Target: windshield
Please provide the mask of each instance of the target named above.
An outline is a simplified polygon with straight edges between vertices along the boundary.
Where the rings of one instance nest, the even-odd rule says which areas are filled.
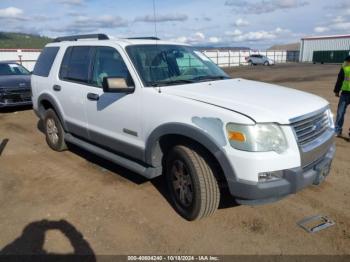
[[[194,83],[204,81],[211,81],[229,79],[230,77],[207,57],[200,52],[189,46],[169,45],[135,45],[126,47],[127,52],[136,68],[145,86],[165,86],[177,84],[181,84]]]
[[[5,75],[29,75],[30,73],[29,71],[22,66],[18,64],[14,63],[7,63],[9,64],[4,63],[0,63],[0,75],[4,76]]]

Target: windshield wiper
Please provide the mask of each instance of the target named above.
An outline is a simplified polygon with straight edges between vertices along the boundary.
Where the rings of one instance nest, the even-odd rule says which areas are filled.
[[[187,83],[193,83],[193,80],[179,79],[177,80],[168,80],[156,82],[151,84],[151,86],[156,87],[169,85],[173,85]]]
[[[229,77],[225,76],[215,76],[209,75],[205,75],[203,76],[199,76],[193,79],[195,81],[205,81],[209,80],[207,81],[214,80],[221,80],[230,79]]]

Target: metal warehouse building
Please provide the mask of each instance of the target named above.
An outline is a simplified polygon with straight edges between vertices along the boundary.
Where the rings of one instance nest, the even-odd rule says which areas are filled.
[[[303,62],[313,62],[313,55],[314,51],[346,51],[344,50],[350,51],[350,35],[335,35],[331,36],[320,36],[301,38],[300,61]]]

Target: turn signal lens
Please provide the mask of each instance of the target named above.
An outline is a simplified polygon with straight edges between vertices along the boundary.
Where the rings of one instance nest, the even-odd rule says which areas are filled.
[[[229,140],[232,140],[240,142],[245,142],[246,140],[245,135],[243,133],[235,131],[230,131],[228,132]]]

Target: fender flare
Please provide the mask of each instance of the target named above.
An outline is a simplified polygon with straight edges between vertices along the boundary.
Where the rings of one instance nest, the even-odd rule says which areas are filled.
[[[202,130],[193,126],[181,123],[168,123],[160,126],[155,129],[150,135],[147,140],[145,150],[145,161],[148,165],[156,167],[161,165],[161,159],[163,155],[160,149],[159,141],[162,136],[167,135],[180,135],[188,138],[200,144],[208,150],[215,158],[221,167],[227,180],[236,180],[236,176],[233,168],[227,156],[222,147],[216,143],[212,137]]]
[[[43,119],[44,115],[44,109],[42,105],[42,101],[46,100],[47,101],[52,105],[53,109],[56,113],[61,122],[62,125],[64,129],[64,130],[68,131],[67,126],[64,120],[63,115],[58,104],[55,99],[51,95],[44,93],[45,94],[41,94],[38,99],[38,114],[41,119]]]

